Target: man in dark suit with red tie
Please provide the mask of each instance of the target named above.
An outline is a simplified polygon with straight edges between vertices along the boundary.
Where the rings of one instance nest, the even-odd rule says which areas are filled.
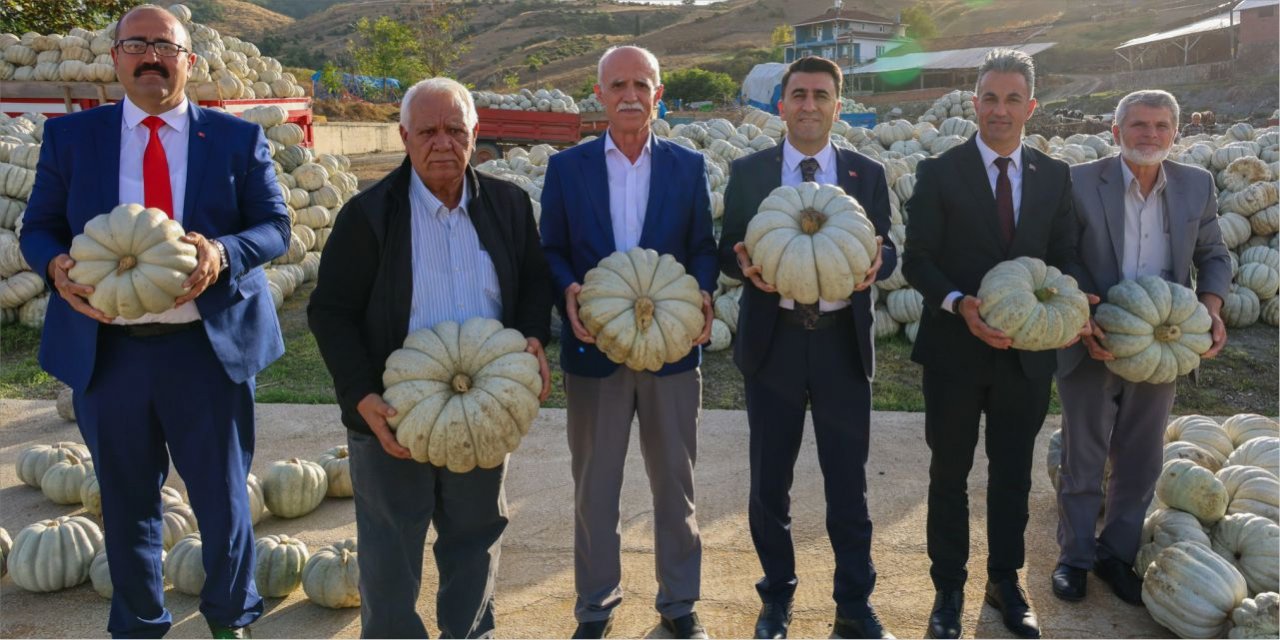
[[[967,483],[982,414],[986,416],[988,560],[985,601],[1001,612],[1004,624],[1019,637],[1039,638],[1038,622],[1016,574],[1023,565],[1034,440],[1046,416],[1056,359],[1054,351],[1027,352],[1010,348],[1012,338],[982,322],[976,295],[983,276],[998,263],[1021,256],[1036,257],[1067,272],[1076,259],[1071,181],[1067,165],[1021,143],[1023,126],[1034,110],[1034,67],[1031,57],[1015,50],[993,50],[979,68],[975,100],[979,132],[967,142],[919,165],[915,190],[906,206],[909,216],[902,271],[910,284],[924,295],[925,309],[911,359],[923,366],[923,389],[926,408],[926,440],[932,451],[927,526],[931,574],[937,592],[929,625],[929,637],[959,637],[967,569],[969,530]]]

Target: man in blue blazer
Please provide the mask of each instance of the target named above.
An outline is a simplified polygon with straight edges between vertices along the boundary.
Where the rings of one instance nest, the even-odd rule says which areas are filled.
[[[758,638],[786,638],[791,620],[797,579],[790,525],[790,490],[808,408],[812,415],[819,460],[826,488],[827,526],[835,557],[833,598],[837,606],[833,629],[834,638],[879,638],[885,633],[869,601],[877,577],[870,557],[872,526],[867,507],[865,465],[868,458],[872,377],[874,373],[873,312],[869,289],[878,277],[889,277],[896,265],[896,251],[889,240],[890,204],[885,172],[879,162],[850,149],[836,149],[829,134],[839,111],[842,77],[838,65],[822,57],[805,57],[793,62],[782,78],[779,110],[788,127],[783,143],[735,161],[726,191],[724,225],[719,251],[721,270],[744,281],[734,358],[743,375],[750,435],[750,530],[765,576],[755,585],[763,602],[754,634]],[[742,243],[749,223],[763,201],[774,189],[810,181],[837,185],[862,205],[882,242],[880,255],[849,298],[806,305],[783,298],[760,277],[761,266],[752,264]]]
[[[48,120],[20,243],[25,259],[58,293],[50,298],[40,353],[41,366],[74,389],[80,430],[93,456],[102,495],[103,521],[114,589],[108,631],[116,637],[162,636],[172,623],[163,601],[160,488],[168,473],[170,457],[183,478],[202,533],[205,580],[200,608],[216,637],[241,637],[263,609],[254,581],[254,540],[245,485],[254,447],[254,375],[283,353],[283,343],[262,265],[286,251],[290,224],[263,132],[257,125],[189,103],[183,92],[194,59],[188,33],[173,15],[144,5],[120,19],[112,55],[127,96],[123,102]],[[92,288],[73,283],[66,274],[75,263],[68,254],[71,241],[91,219],[127,201],[163,208],[189,232],[182,239],[196,247],[199,261],[174,309],[132,320],[109,317],[86,303]]]
[[[652,374],[614,365],[596,346],[577,316],[577,296],[586,273],[613,252],[639,247],[674,256],[697,281],[703,292],[705,326],[695,345],[709,339],[712,315],[710,292],[714,290],[718,269],[710,210],[710,194],[702,155],[653,136],[649,128],[655,102],[662,96],[658,62],[649,51],[636,47],[617,47],[606,52],[599,62],[597,91],[611,124],[602,138],[551,156],[545,178],[541,222],[542,241],[555,287],[556,302],[569,326],[562,333],[561,359],[568,399],[568,434],[575,485],[575,560],[577,637],[604,637],[609,631],[613,609],[621,602],[620,529],[619,499],[631,422],[638,412],[642,449],[654,497],[655,548],[659,586],[656,602],[663,626],[677,638],[707,637],[693,609],[700,592],[701,541],[695,517],[693,476],[701,395],[700,347],[695,346],[688,356]]]

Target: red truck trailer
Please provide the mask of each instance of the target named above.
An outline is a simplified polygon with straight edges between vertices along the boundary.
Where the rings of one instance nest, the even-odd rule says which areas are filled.
[[[479,129],[476,147],[472,160],[472,164],[479,164],[491,159],[502,158],[504,148],[520,145],[549,144],[558,148],[570,146],[577,143],[581,136],[582,123],[579,114],[572,113],[525,111],[482,108],[477,110]]]

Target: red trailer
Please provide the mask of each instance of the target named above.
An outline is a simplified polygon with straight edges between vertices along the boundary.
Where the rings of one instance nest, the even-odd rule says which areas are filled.
[[[479,130],[476,147],[472,160],[473,164],[479,164],[489,160],[503,157],[503,148],[520,145],[547,144],[560,148],[574,145],[580,140],[582,124],[579,114],[572,113],[525,111],[478,108]]]
[[[123,87],[118,83],[107,84],[83,82],[17,82],[5,81],[0,92],[0,111],[13,117],[26,113],[39,113],[49,117],[59,116],[122,100],[125,94]],[[297,98],[276,98],[196,101],[202,107],[216,107],[238,116],[251,107],[273,104],[281,106],[288,112],[288,121],[299,125],[304,131],[303,146],[313,146],[313,117],[310,97]]]

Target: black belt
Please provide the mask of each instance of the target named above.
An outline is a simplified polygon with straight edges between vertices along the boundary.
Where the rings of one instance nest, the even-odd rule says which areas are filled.
[[[147,323],[118,325],[112,324],[104,325],[104,329],[111,333],[133,337],[153,337],[178,333],[194,329],[203,325],[201,320],[182,323]]]
[[[792,309],[779,308],[779,319],[786,324],[808,330],[824,330],[835,326],[844,319],[852,317],[852,311],[847,308],[838,309],[833,311],[819,313],[818,317],[811,323],[806,322],[805,315]]]

